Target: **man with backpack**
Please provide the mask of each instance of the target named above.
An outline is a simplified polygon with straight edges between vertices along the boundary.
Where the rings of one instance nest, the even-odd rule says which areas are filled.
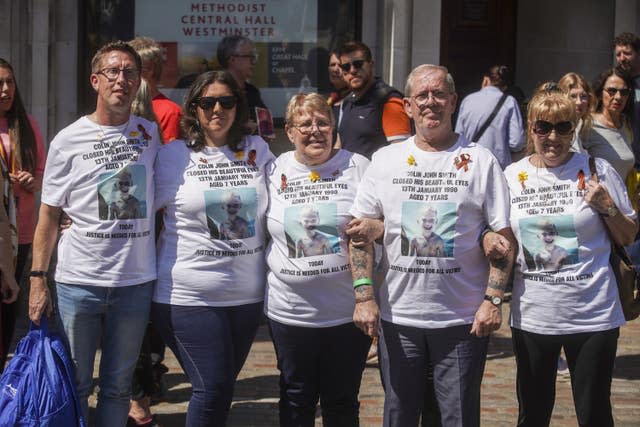
[[[154,281],[156,277],[154,234],[154,180],[153,165],[159,146],[157,125],[139,117],[131,115],[131,107],[140,83],[142,66],[140,57],[132,47],[121,41],[107,43],[97,52],[92,60],[90,82],[97,94],[96,110],[65,128],[51,142],[44,175],[40,211],[34,239],[32,269],[30,273],[29,318],[38,325],[42,315],[52,313],[52,302],[46,278],[52,253],[56,244],[59,220],[63,209],[73,223],[60,239],[58,245],[58,259],[55,276],[58,313],[74,364],[78,394],[85,418],[89,415],[87,397],[91,394],[95,354],[99,343],[102,350],[99,375],[99,391],[96,415],[96,427],[123,427],[127,422],[132,377],[148,318]],[[140,205],[133,216],[115,218],[104,214],[125,191],[138,199]]]
[[[337,51],[344,77],[352,92],[344,99],[338,119],[338,131],[341,148],[364,155],[368,158],[381,147],[393,142],[401,141],[411,136],[411,128],[410,121],[404,110],[402,93],[387,84],[381,79],[374,76],[374,63],[369,47],[360,41],[352,41],[345,44]]]

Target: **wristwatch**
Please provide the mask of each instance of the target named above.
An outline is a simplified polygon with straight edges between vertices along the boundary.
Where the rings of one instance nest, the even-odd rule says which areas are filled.
[[[609,217],[613,217],[617,216],[619,212],[618,208],[614,205],[613,205],[608,208],[607,209],[605,214],[604,215],[604,216]]]
[[[493,296],[485,294],[484,299],[485,300],[490,301],[494,306],[499,307],[503,302],[503,298],[499,296]]]

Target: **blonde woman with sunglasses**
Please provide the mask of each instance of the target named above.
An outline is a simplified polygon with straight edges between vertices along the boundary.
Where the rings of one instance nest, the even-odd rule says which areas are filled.
[[[591,156],[569,150],[578,121],[575,105],[568,97],[558,91],[541,90],[535,95],[528,105],[528,122],[529,156],[506,168],[505,174],[510,190],[511,203],[510,223],[518,242],[518,256],[515,267],[510,321],[517,366],[517,393],[519,404],[518,426],[549,426],[554,403],[557,360],[563,348],[567,357],[578,424],[582,426],[613,426],[610,390],[620,326],[625,323],[613,273],[609,266],[610,238],[619,244],[630,244],[637,230],[636,215],[626,195],[624,182],[609,162],[597,157],[593,163],[599,179],[590,178]],[[555,253],[563,262],[539,263],[540,253],[548,259]],[[610,83],[622,86],[622,81]]]

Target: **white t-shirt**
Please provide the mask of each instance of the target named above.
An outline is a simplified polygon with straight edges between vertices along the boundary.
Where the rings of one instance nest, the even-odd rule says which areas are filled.
[[[328,161],[317,167],[308,167],[297,161],[293,151],[282,154],[276,161],[270,175],[269,189],[270,195],[270,208],[267,214],[267,226],[272,239],[267,249],[268,285],[265,303],[265,311],[269,318],[286,324],[308,327],[328,327],[351,322],[355,303],[347,245],[348,239],[344,230],[351,217],[348,211],[352,204],[359,184],[369,161],[363,156],[341,149]]]
[[[555,335],[608,330],[624,324],[615,278],[609,264],[610,242],[605,225],[599,214],[584,201],[583,181],[588,182],[590,175],[587,154],[575,153],[567,163],[557,168],[535,168],[527,157],[508,167],[505,171],[511,194],[511,224],[519,245],[511,305],[511,326],[534,333]],[[631,207],[624,184],[615,170],[605,160],[596,158],[596,166],[600,182],[605,185],[621,214],[635,218],[636,214]]]
[[[265,275],[264,249],[265,239],[264,219],[268,203],[266,184],[267,163],[275,159],[263,139],[257,136],[245,137],[243,151],[235,153],[226,146],[221,148],[205,147],[199,152],[190,150],[181,139],[161,147],[156,164],[156,198],[158,208],[164,208],[164,225],[158,244],[158,277],[153,300],[165,304],[200,306],[230,306],[248,304],[262,301],[264,297]]]
[[[58,260],[55,277],[56,281],[64,283],[116,287],[140,284],[155,279],[154,226],[154,162],[159,146],[157,125],[139,117],[131,116],[129,122],[121,126],[101,126],[84,116],[58,133],[51,143],[46,163],[41,200],[48,205],[62,208],[72,220],[72,225],[61,237],[58,246]]]
[[[487,224],[495,231],[509,227],[508,188],[498,162],[488,150],[459,136],[455,145],[444,151],[428,152],[416,147],[413,137],[402,143],[387,146],[376,152],[361,184],[351,212],[354,217],[385,218],[384,246],[388,269],[383,283],[377,285],[381,317],[387,321],[403,325],[424,328],[440,328],[472,323],[486,290],[489,266],[478,243],[479,236]]]

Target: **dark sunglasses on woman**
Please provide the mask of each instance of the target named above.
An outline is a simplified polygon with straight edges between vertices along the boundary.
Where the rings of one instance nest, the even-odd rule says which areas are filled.
[[[201,109],[206,110],[212,109],[219,102],[223,109],[232,109],[236,104],[237,100],[235,96],[223,96],[219,97],[200,97],[195,99],[193,103],[201,108]]]
[[[548,136],[554,129],[558,135],[569,135],[573,130],[573,124],[569,121],[565,121],[556,123],[552,123],[547,121],[542,120],[538,120],[534,123],[533,130],[534,133],[540,136]]]
[[[628,88],[624,88],[620,89],[612,87],[609,87],[604,89],[611,97],[615,96],[618,91],[622,97],[628,97],[630,93],[630,89]]]

